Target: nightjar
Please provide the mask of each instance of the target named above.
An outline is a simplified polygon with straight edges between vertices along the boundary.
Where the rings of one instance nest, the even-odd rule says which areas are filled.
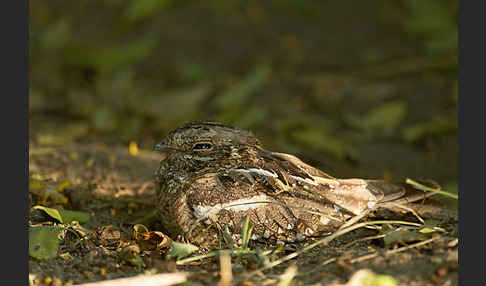
[[[165,154],[156,173],[156,187],[157,203],[160,219],[165,231],[172,236],[205,247],[216,247],[224,245],[225,232],[230,234],[235,242],[241,241],[240,233],[243,221],[247,215],[253,226],[251,239],[275,242],[293,242],[335,231],[350,219],[356,216],[363,216],[379,208],[392,208],[397,205],[419,200],[433,193],[416,190],[405,184],[395,184],[380,180],[352,179],[341,179],[335,178],[305,163],[293,155],[268,151],[263,148],[259,141],[252,133],[215,122],[197,122],[184,125],[170,132],[167,138],[153,148]]]

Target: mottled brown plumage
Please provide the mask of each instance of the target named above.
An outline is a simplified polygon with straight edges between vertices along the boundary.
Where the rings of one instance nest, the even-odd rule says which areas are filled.
[[[254,227],[252,239],[262,239],[274,242],[290,242],[324,234],[336,230],[352,217],[365,214],[380,207],[391,207],[425,198],[423,191],[414,190],[405,184],[394,184],[379,180],[347,179],[337,179],[309,165],[292,155],[266,151],[252,133],[214,122],[201,122],[184,125],[170,132],[165,140],[156,145],[155,149],[165,152],[165,156],[156,172],[156,189],[160,219],[165,230],[175,237],[179,236],[193,243],[204,246],[213,246],[223,245],[223,230],[227,229],[237,242],[243,220],[248,215]]]

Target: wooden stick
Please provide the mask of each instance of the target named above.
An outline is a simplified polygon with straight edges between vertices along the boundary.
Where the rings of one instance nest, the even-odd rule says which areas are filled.
[[[183,272],[179,272],[175,273],[167,273],[152,275],[142,275],[126,278],[121,278],[117,279],[100,281],[88,283],[80,284],[75,285],[82,286],[141,286],[139,285],[148,286],[166,286],[178,284],[183,283],[187,281],[187,274]]]
[[[222,253],[219,258],[220,258],[220,275],[221,277],[218,286],[229,286],[233,278],[232,274],[231,263],[231,255],[228,253]]]

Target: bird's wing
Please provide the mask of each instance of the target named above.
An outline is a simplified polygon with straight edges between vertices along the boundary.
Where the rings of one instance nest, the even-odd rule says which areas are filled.
[[[284,153],[272,152],[268,152],[270,156],[267,156],[277,159],[279,163],[283,166],[288,168],[288,171],[294,171],[297,175],[304,173],[309,176],[317,177],[327,179],[335,179],[335,178],[324,172],[305,163],[296,156]]]
[[[265,192],[267,186],[261,174],[252,171],[244,172],[242,168],[226,173],[211,173],[195,178],[187,187],[187,203],[191,208],[195,219],[206,222],[216,217],[219,225],[228,227],[231,233],[240,233],[243,220],[248,215],[254,227],[253,234],[257,237],[282,239],[286,237],[296,240],[299,217],[288,204],[291,201],[283,201]]]
[[[217,217],[217,222],[222,226],[228,226],[233,233],[240,233],[242,222],[245,216],[249,216],[255,228],[253,232],[256,236],[265,238],[272,237],[279,240],[290,241],[334,231],[353,216],[352,211],[357,213],[356,208],[348,203],[350,211],[345,211],[341,205],[346,205],[346,201],[340,205],[330,201],[323,197],[315,195],[315,190],[309,192],[302,186],[300,181],[290,181],[289,184],[299,184],[295,191],[284,191],[277,193],[270,189],[273,183],[268,182],[274,180],[273,185],[277,187],[284,184],[278,177],[270,176],[271,172],[262,169],[251,168],[247,169],[236,169],[228,173],[208,174],[197,179],[193,183],[188,184],[187,201],[190,206],[196,219],[207,222],[213,217]]]
[[[200,221],[207,222],[216,216],[218,223],[229,227],[233,233],[240,233],[244,216],[249,216],[255,227],[254,232],[256,236],[296,239],[301,235],[307,236],[334,231],[354,215],[362,214],[376,206],[395,207],[396,203],[404,200],[404,187],[383,181],[355,179],[334,179],[340,184],[331,188],[329,184],[321,184],[309,181],[297,180],[289,176],[287,184],[283,182],[275,170],[260,169],[257,165],[247,168],[239,168],[223,173],[210,173],[199,176],[188,182],[186,186],[187,204],[190,208],[193,216]]]
[[[263,156],[265,162],[263,168],[273,170],[275,174],[280,175],[271,179],[275,181],[282,181],[274,185],[283,185],[281,189],[295,196],[312,201],[334,205],[354,214],[360,214],[364,211],[372,207],[383,197],[383,193],[377,188],[369,189],[367,181],[362,179],[338,179],[333,177],[322,171],[307,164],[295,156],[289,154],[272,152],[269,152]]]
[[[301,197],[316,201],[329,202],[339,207],[356,215],[374,207],[408,203],[422,199],[431,195],[420,190],[416,190],[410,185],[403,183],[394,183],[382,180],[373,180],[353,178],[349,179],[341,179],[335,178],[322,171],[307,164],[295,156],[289,154],[272,152],[267,152],[263,157],[265,160],[264,168],[274,170],[279,176],[272,179],[282,181],[274,185],[280,186],[283,185],[282,189]],[[439,188],[435,182],[429,184],[435,188]]]

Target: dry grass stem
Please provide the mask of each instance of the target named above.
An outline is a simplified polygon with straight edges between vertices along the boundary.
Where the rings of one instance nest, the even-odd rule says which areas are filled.
[[[340,229],[332,234],[309,245],[303,248],[298,251],[292,253],[266,265],[261,268],[246,274],[247,277],[250,277],[254,275],[258,272],[272,268],[282,263],[292,259],[309,250],[317,246],[322,245],[322,246],[326,245],[336,238],[354,230],[363,227],[371,225],[384,224],[399,224],[410,225],[419,227],[423,225],[411,222],[404,221],[390,220],[380,220],[378,221],[372,221],[356,224],[344,229]]]
[[[408,207],[404,205],[399,204],[395,204],[395,205],[397,208],[401,208],[412,213],[421,223],[425,223],[425,222],[414,209]]]
[[[360,214],[353,217],[344,223],[339,229],[344,229],[356,223],[361,219],[366,216],[370,213],[376,209],[376,207],[374,207],[372,208],[367,210]]]

